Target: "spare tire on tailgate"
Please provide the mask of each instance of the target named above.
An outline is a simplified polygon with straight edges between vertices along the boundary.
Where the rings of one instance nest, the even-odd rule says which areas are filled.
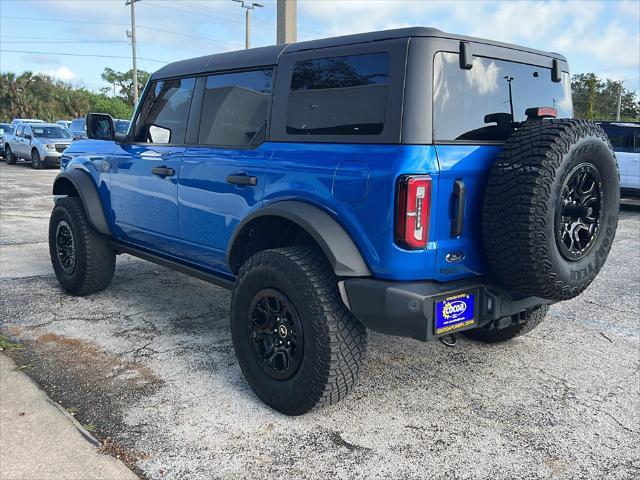
[[[518,296],[534,296],[554,300],[565,300],[577,296],[592,282],[608,256],[617,228],[619,201],[619,176],[616,160],[606,135],[600,127],[589,121],[565,119],[527,121],[510,136],[492,168],[488,179],[483,208],[483,232],[485,251],[493,273],[507,290]]]

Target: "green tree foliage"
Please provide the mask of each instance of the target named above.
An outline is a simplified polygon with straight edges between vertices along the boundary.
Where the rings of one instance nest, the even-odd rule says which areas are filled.
[[[132,106],[134,103],[133,74],[133,69],[126,72],[119,72],[109,68],[105,68],[101,76],[104,81],[115,86],[118,90],[118,95]],[[139,95],[150,75],[148,72],[139,69],[137,74],[138,80]]]
[[[603,80],[594,73],[585,74],[577,74],[572,77],[572,89],[574,108],[574,115],[578,118],[582,118],[594,120],[615,120],[621,83],[607,79]],[[622,84],[621,111],[620,120],[633,121],[640,121],[640,101],[636,93],[627,89]]]
[[[0,74],[0,121],[7,122],[15,118],[36,118],[48,121],[53,121],[83,117],[89,112],[93,111],[107,113],[116,118],[130,118],[132,114],[132,106],[125,99],[118,97],[109,97],[103,93],[95,93],[82,88],[76,88],[69,84],[44,75],[25,72],[19,75],[9,72]]]

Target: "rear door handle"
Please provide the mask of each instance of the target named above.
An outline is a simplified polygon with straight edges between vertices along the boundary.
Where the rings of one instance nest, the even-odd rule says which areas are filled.
[[[255,186],[257,185],[257,177],[244,174],[231,174],[227,176],[227,183],[238,185],[242,185]]]
[[[454,198],[454,217],[451,223],[451,238],[459,238],[463,232],[463,227],[465,204],[465,187],[464,182],[460,179],[456,179],[454,182],[453,194]]]
[[[173,176],[175,174],[175,170],[172,168],[162,166],[160,167],[155,167],[151,169],[151,173],[155,175],[157,175],[161,177]]]

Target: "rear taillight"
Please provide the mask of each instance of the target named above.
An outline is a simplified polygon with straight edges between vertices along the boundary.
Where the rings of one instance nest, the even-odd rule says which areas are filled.
[[[398,181],[398,193],[396,205],[396,242],[405,248],[416,249],[421,249],[426,247],[428,240],[430,206],[431,200],[431,178],[427,175],[406,175],[400,177]]]

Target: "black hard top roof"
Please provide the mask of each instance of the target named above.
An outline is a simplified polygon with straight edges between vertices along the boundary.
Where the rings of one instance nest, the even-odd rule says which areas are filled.
[[[432,27],[409,27],[399,29],[387,30],[328,38],[288,44],[284,44],[216,54],[175,62],[162,67],[151,76],[152,80],[160,78],[197,74],[206,72],[228,70],[274,65],[278,63],[278,58],[281,54],[309,50],[394,39],[416,37],[427,37],[442,38],[498,46],[533,53],[566,61],[565,57],[556,53],[537,50],[515,45],[478,38],[447,33]]]

